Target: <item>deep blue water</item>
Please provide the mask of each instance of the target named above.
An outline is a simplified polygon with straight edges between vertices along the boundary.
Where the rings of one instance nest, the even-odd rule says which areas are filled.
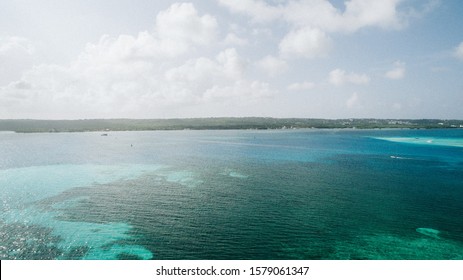
[[[282,130],[278,131],[192,131],[110,132],[107,137],[97,133],[22,134],[0,132],[0,259],[459,259],[463,259],[463,149],[463,130]],[[425,144],[407,143],[407,139],[426,139]]]

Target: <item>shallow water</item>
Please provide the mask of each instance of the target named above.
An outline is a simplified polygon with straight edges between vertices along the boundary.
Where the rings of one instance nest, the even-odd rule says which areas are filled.
[[[463,148],[449,143],[462,143],[463,130],[294,130],[288,131],[196,131],[114,132],[103,138],[99,133],[27,134],[0,133],[0,259],[463,259]]]
[[[379,137],[375,139],[377,139],[395,142],[406,143],[410,144],[431,145],[445,146],[456,147],[463,147],[463,139],[457,138],[447,138],[425,137]]]

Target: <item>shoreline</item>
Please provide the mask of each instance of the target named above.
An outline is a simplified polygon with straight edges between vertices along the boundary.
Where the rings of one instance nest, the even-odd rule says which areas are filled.
[[[169,131],[192,130],[287,130],[310,129],[341,129],[362,130],[373,129],[371,130],[392,129],[463,129],[463,120],[417,119],[320,119],[286,118],[244,117],[242,118],[207,118],[175,119],[95,119],[73,120],[35,120],[29,119],[17,120],[0,120],[0,132],[33,133],[90,132],[139,131]]]
[[[392,127],[370,128],[350,128],[348,127],[318,128],[295,128],[291,129],[273,128],[256,129],[240,128],[215,128],[193,129],[152,129],[140,130],[136,129],[120,130],[81,130],[69,131],[65,130],[61,131],[22,131],[0,130],[0,134],[52,134],[75,133],[97,133],[106,134],[118,132],[159,132],[166,131],[164,132],[195,131],[262,131],[260,132],[269,131],[278,131],[282,132],[287,131],[287,132],[294,131],[321,131],[325,130],[328,131],[332,130],[333,131],[337,130],[342,131],[388,131],[415,130],[427,130],[431,131],[442,130],[463,130],[463,128],[398,128]]]

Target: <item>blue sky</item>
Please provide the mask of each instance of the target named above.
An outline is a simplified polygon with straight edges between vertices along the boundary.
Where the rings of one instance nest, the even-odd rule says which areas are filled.
[[[463,118],[463,5],[462,1],[414,0],[351,0],[347,1],[307,0],[212,0],[187,2],[163,1],[58,1],[46,0],[40,1],[2,0],[0,4],[0,118],[71,119],[94,118],[158,118],[244,116],[342,118]]]

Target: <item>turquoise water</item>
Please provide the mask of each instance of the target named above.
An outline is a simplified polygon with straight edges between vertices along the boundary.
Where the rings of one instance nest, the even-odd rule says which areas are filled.
[[[0,259],[459,259],[463,259],[463,165],[463,130],[285,130],[279,131],[198,131],[110,132],[106,138],[97,133],[27,134],[0,133]]]
[[[431,137],[379,137],[376,139],[378,139],[395,142],[415,144],[426,145],[451,146],[449,147],[463,147],[463,139],[457,138],[453,138]]]

